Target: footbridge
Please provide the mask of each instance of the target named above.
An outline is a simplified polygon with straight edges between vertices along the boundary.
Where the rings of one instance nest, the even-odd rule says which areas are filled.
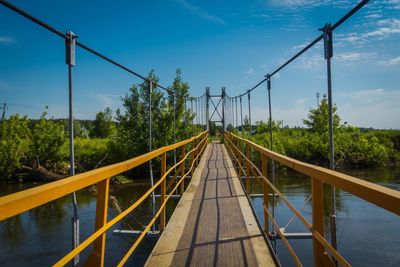
[[[1,0],[0,4],[61,38],[65,43],[68,71],[69,107],[70,155],[71,170],[69,177],[9,195],[0,197],[0,221],[4,221],[68,195],[72,195],[72,205],[74,212],[72,223],[72,248],[55,262],[53,266],[77,265],[104,266],[107,255],[107,236],[115,234],[114,228],[133,212],[143,206],[147,199],[151,199],[153,212],[150,219],[142,229],[126,230],[123,234],[133,237],[129,247],[117,261],[117,266],[135,265],[135,252],[147,238],[158,238],[157,242],[146,262],[146,266],[280,266],[280,260],[276,252],[276,241],[282,242],[296,266],[302,266],[302,261],[291,243],[291,239],[311,239],[314,266],[352,266],[337,247],[335,212],[335,188],[343,190],[396,215],[400,215],[400,192],[334,171],[334,151],[332,117],[331,59],[333,55],[332,37],[334,30],[347,20],[369,1],[362,1],[332,26],[329,22],[321,29],[322,33],[308,45],[279,67],[265,76],[261,81],[242,94],[232,97],[224,87],[219,94],[211,94],[210,88],[206,88],[205,93],[198,97],[178,94],[176,88],[163,86],[76,40],[78,36],[69,31],[65,34],[6,1]],[[148,86],[148,112],[149,116],[148,139],[148,152],[125,161],[78,174],[74,172],[72,71],[75,64],[75,48],[81,49],[144,81]],[[274,138],[272,129],[271,94],[273,76],[322,40],[327,67],[327,85],[330,110],[329,132],[330,169],[299,161],[273,151]],[[110,184],[114,177],[125,172],[134,170],[144,165],[148,166],[149,186],[145,193],[132,201],[128,207],[114,216],[110,216]],[[153,91],[157,88],[166,92],[173,99],[174,119],[173,144],[156,148],[152,147],[154,138],[152,130],[153,120],[152,99]],[[303,174],[311,181],[311,216],[306,216],[280,190],[275,177],[276,164]],[[252,140],[253,129],[251,119],[251,95],[265,83],[268,94],[269,148],[263,147]],[[96,188],[96,209],[93,232],[81,234],[79,230],[79,214],[75,192],[89,187]],[[308,231],[300,233],[285,232],[278,222],[275,209],[279,198]],[[175,115],[176,103],[183,98],[186,103],[185,108],[191,112],[191,121],[184,121],[187,125],[186,137],[177,140],[175,128]],[[262,198],[262,213],[256,213],[252,197]],[[167,207],[172,199],[179,199],[171,214],[167,214]],[[243,101],[247,99],[248,104],[247,123],[243,119]],[[221,124],[216,137],[210,135],[215,122]],[[324,203],[324,196],[330,192],[330,204]],[[324,214],[329,214],[329,228],[324,222]],[[252,188],[256,185],[262,190],[257,195]],[[85,250],[90,252],[86,258],[79,257]]]

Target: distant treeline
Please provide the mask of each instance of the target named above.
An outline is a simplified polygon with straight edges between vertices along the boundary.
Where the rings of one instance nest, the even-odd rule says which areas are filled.
[[[149,100],[149,83],[134,84],[122,99],[124,109],[113,112],[108,108],[97,113],[95,120],[74,120],[75,152],[75,167],[77,173],[129,159],[148,152]],[[14,182],[20,180],[42,180],[58,179],[68,175],[69,171],[68,120],[49,118],[46,109],[40,119],[32,119],[15,114],[0,121],[0,181]],[[387,130],[361,129],[341,122],[335,106],[334,108],[334,121],[335,159],[337,167],[371,167],[395,165],[400,164],[400,130]],[[328,105],[325,97],[319,107],[310,110],[308,118],[303,120],[304,128],[280,127],[279,123],[273,121],[273,151],[307,162],[327,166],[329,162],[328,133]],[[173,143],[173,128],[174,106],[172,93],[166,95],[157,89],[152,91],[153,149]],[[185,96],[188,96],[189,85],[181,80],[181,72],[178,70],[170,89],[178,95],[175,105],[176,129],[177,141],[185,139],[202,130],[201,125],[191,125],[194,115],[185,108]],[[228,129],[249,138],[269,149],[269,125],[261,121],[252,126],[252,137],[249,136],[250,125],[247,116],[244,120],[244,126],[237,129],[228,124]],[[144,178],[148,177],[148,167],[143,165],[124,175],[131,178],[137,177]],[[214,135],[222,132],[222,128],[212,123],[210,127],[210,134]],[[157,83],[158,79],[152,71],[148,77]],[[155,172],[160,170],[155,159]],[[256,153],[253,158],[258,159]]]

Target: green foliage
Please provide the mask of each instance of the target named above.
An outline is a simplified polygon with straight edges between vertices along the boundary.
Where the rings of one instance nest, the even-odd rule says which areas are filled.
[[[325,95],[319,106],[320,107],[318,107],[314,109],[310,109],[310,111],[308,115],[308,120],[304,118],[303,123],[313,132],[315,132],[321,134],[328,132],[329,122],[329,110],[328,101]],[[333,126],[334,130],[339,128],[340,122],[340,118],[338,114],[337,113],[337,108],[335,104],[333,107]]]
[[[149,83],[146,81],[140,84],[134,85],[130,88],[129,93],[122,98],[124,111],[117,110],[116,121],[117,119],[117,131],[110,144],[110,149],[114,157],[117,161],[127,159],[144,153],[148,151],[149,123],[149,106],[150,104]],[[192,135],[192,131],[199,132],[200,129],[191,125],[193,114],[185,110],[185,99],[188,95],[189,85],[181,80],[181,72],[178,68],[173,84],[169,89],[174,92],[177,96],[174,104],[174,96],[171,92],[165,98],[159,88],[153,88],[151,95],[152,125],[153,138],[152,139],[152,145],[153,149],[173,143],[173,127],[174,111],[175,109],[176,132],[176,137],[177,141],[188,138]],[[153,70],[148,76],[149,79],[157,83],[158,79]]]
[[[93,123],[93,127],[90,131],[89,136],[92,138],[107,138],[111,136],[115,131],[115,126],[112,120],[113,115],[111,109],[107,107],[104,111],[101,111],[96,114],[96,117]]]
[[[67,140],[63,125],[60,123],[50,120],[46,119],[46,113],[44,113],[41,118],[34,126],[32,130],[32,134],[30,152],[31,157],[35,157],[39,159],[40,162],[46,166],[50,164],[53,164],[59,161],[66,156],[63,152],[66,151],[61,149]]]
[[[76,138],[74,143],[75,149],[75,159],[77,167],[79,172],[87,171],[99,167],[104,166],[104,164],[110,161],[109,156],[108,149],[108,145],[109,139],[92,138],[94,139],[80,138]]]
[[[400,160],[400,151],[399,147],[400,135],[399,131],[393,131],[374,130],[362,131],[358,128],[347,125],[340,125],[340,118],[335,109],[334,122],[335,159],[336,167],[343,167],[347,166],[358,167],[375,167],[390,164],[397,164]],[[279,153],[285,154],[293,158],[316,164],[321,164],[327,166],[329,162],[328,129],[328,111],[326,98],[324,99],[319,108],[310,110],[309,119],[304,122],[310,129],[298,128],[279,128],[278,123],[272,122],[273,128],[274,145],[273,150]],[[270,148],[269,139],[269,125],[264,122],[256,122],[254,133],[252,139],[257,143],[265,147]],[[244,137],[249,138],[248,133],[245,127]]]
[[[29,121],[26,116],[21,118],[18,114],[9,116],[11,118],[1,121],[0,132],[0,178],[7,179],[11,179],[14,174],[21,166],[27,159],[29,150],[31,132],[28,126]]]

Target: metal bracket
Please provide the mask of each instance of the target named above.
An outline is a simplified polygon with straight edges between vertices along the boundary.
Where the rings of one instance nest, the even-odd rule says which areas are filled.
[[[268,74],[265,76],[267,80],[267,89],[270,90],[271,90],[271,76],[272,75]]]
[[[76,40],[79,36],[75,34],[71,31],[67,31],[66,34],[67,38],[65,38],[66,57],[66,64],[70,66],[75,66],[75,54]]]
[[[330,23],[327,23],[323,28],[319,29],[319,30],[323,32],[324,38],[324,53],[325,59],[332,58],[333,56],[333,51],[332,28]]]

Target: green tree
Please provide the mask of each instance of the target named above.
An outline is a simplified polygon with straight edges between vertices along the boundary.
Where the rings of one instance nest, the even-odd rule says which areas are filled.
[[[16,115],[11,115],[8,119],[4,119],[1,123],[0,132],[0,179],[8,179],[12,178],[16,171],[21,168],[22,164],[27,160],[28,156],[31,139],[31,132],[28,126],[29,122],[26,116],[21,118],[18,114],[14,114]]]
[[[62,152],[66,152],[62,148],[67,140],[67,135],[65,131],[62,123],[46,118],[47,113],[45,111],[42,116],[38,122],[34,126],[32,130],[32,140],[30,144],[30,156],[35,158],[42,164],[47,165],[56,163],[67,156]]]
[[[115,130],[115,126],[113,121],[111,120],[113,119],[112,110],[108,107],[103,111],[101,111],[96,114],[96,117],[93,123],[93,127],[90,131],[89,136],[92,138],[105,138],[109,137],[113,134]]]
[[[328,101],[325,95],[319,106],[320,107],[318,107],[314,109],[310,109],[310,111],[308,115],[308,121],[307,119],[303,119],[303,123],[313,132],[315,132],[321,134],[326,133],[328,132],[329,124],[329,110]],[[333,126],[334,130],[339,128],[340,124],[340,118],[338,114],[337,113],[337,108],[335,104],[333,107]]]

